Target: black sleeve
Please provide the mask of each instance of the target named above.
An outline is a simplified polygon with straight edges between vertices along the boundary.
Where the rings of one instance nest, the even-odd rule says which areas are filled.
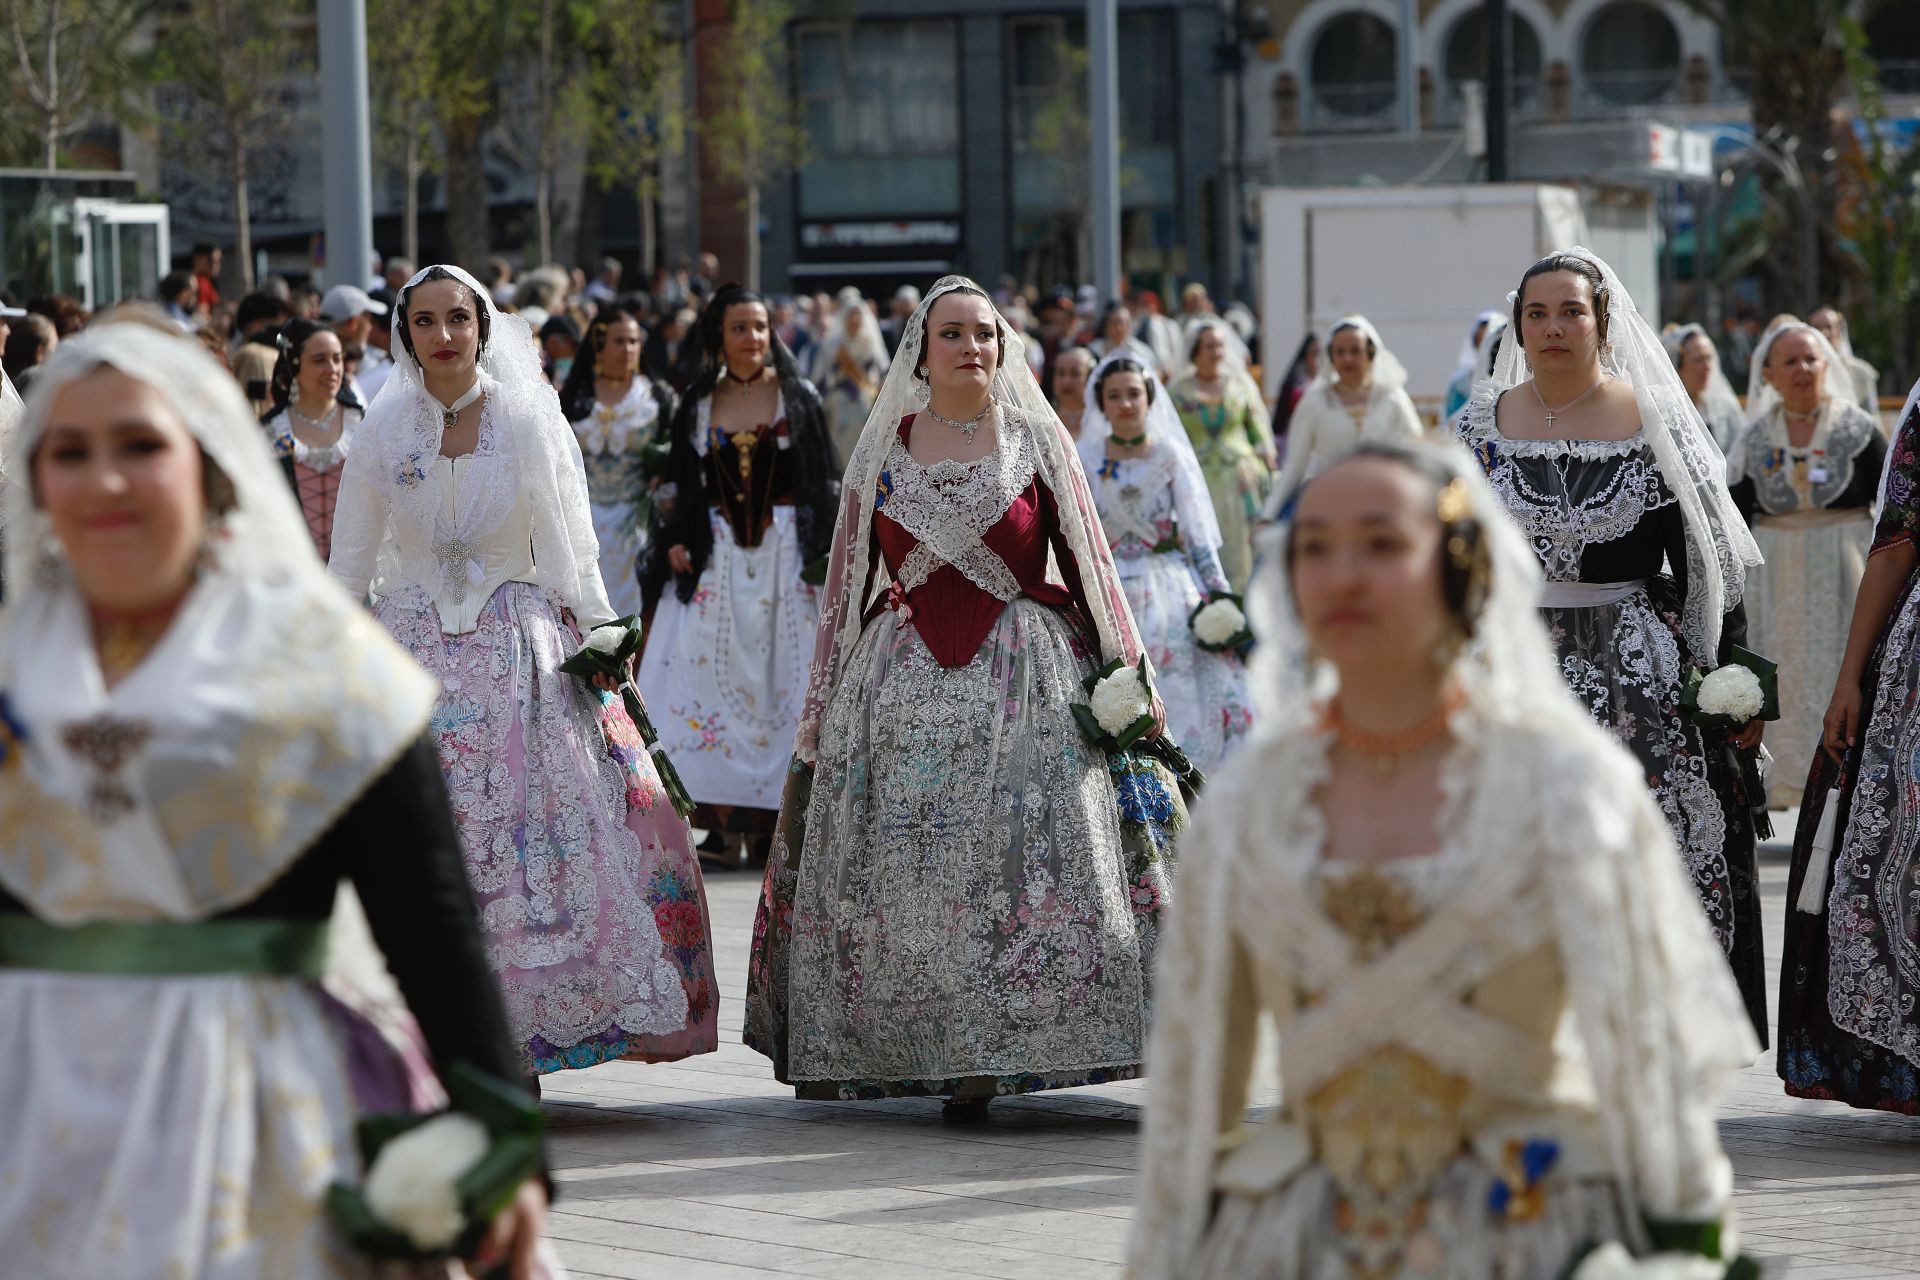
[[[681,602],[689,602],[713,548],[706,487],[706,460],[697,453],[692,442],[701,390],[696,388],[680,400],[670,424],[670,444],[663,485],[671,484],[670,496],[663,498],[657,489],[654,496],[658,526],[647,547],[640,575],[644,611],[649,617],[670,580]],[[686,546],[692,561],[691,573],[676,575],[671,568],[668,553],[674,545]]]
[[[442,1073],[460,1060],[509,1082],[526,1079],[527,1069],[514,1047],[502,1002],[485,950],[479,921],[433,738],[425,733],[358,802],[328,836],[343,855],[343,870],[358,893],[374,938],[422,1032],[436,1069]]]
[[[1831,506],[1836,508],[1857,509],[1872,507],[1876,500],[1887,453],[1887,444],[1877,430],[1870,434],[1867,442],[1853,460],[1853,475],[1847,487]]]
[[[1755,518],[1757,505],[1757,490],[1752,478],[1743,478],[1728,490],[1740,514],[1751,528]]]
[[[822,403],[811,383],[797,376],[782,385],[793,456],[796,529],[803,564],[809,564],[829,554],[838,517],[838,501],[842,472],[848,459],[837,459],[826,427]]]

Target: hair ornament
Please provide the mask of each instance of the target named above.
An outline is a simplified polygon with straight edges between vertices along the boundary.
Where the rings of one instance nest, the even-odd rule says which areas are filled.
[[[1436,515],[1443,524],[1456,524],[1470,516],[1470,502],[1462,481],[1456,476],[1440,489],[1436,499]]]

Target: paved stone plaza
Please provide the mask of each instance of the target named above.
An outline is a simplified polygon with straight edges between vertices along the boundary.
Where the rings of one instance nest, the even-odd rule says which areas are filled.
[[[1144,1084],[1136,1083],[997,1101],[988,1125],[957,1129],[942,1125],[937,1100],[834,1104],[797,1101],[772,1079],[767,1062],[739,1044],[748,942],[758,874],[714,871],[708,880],[722,991],[720,1052],[670,1067],[620,1063],[549,1078],[545,1096],[562,1199],[551,1222],[563,1256],[577,1277],[718,1280],[767,1274],[877,1280],[1091,1280],[1120,1274]],[[1920,1274],[1920,1120],[1790,1099],[1781,1094],[1770,1054],[1739,1078],[1726,1101],[1722,1132],[1738,1173],[1738,1206],[1748,1251],[1767,1260],[1767,1275],[1798,1280],[1856,1280]],[[1776,969],[1787,867],[1776,845],[1762,853],[1771,974]]]

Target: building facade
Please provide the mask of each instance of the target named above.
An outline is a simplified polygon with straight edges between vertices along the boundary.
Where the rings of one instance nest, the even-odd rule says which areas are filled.
[[[809,138],[809,158],[790,179],[765,194],[762,225],[763,281],[769,288],[802,290],[855,283],[870,295],[956,269],[990,283],[1005,275],[1045,286],[1086,280],[1087,144],[1084,6],[1068,0],[856,0],[825,19],[803,16],[791,26],[791,76]],[[1220,127],[1223,81],[1215,60],[1224,18],[1216,0],[1120,0],[1118,26],[1123,270],[1136,286],[1165,289],[1191,278],[1213,283],[1226,277]]]

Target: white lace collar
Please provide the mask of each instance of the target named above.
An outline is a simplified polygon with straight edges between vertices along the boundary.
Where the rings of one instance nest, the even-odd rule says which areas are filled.
[[[1507,437],[1497,427],[1497,404],[1505,390],[1496,393],[1490,385],[1483,384],[1482,390],[1471,401],[1460,417],[1457,435],[1470,446],[1483,445],[1492,453],[1521,458],[1572,458],[1589,461],[1629,456],[1647,446],[1644,427],[1619,440],[1577,439],[1527,439]]]

